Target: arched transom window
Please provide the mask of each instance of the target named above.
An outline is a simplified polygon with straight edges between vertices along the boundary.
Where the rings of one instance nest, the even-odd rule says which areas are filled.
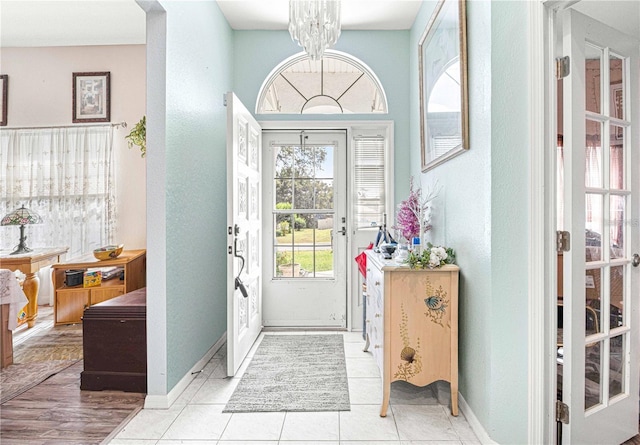
[[[387,113],[387,102],[383,88],[374,73],[362,62],[347,54],[336,51],[326,50],[322,60],[312,61],[306,53],[297,54],[281,63],[272,71],[263,84],[259,94],[256,109],[256,114],[316,114]]]

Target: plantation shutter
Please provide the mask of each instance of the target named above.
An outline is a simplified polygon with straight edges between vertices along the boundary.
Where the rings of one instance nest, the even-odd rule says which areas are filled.
[[[385,157],[386,141],[384,137],[379,136],[371,137],[359,136],[354,138],[353,143],[355,156],[354,167],[355,195],[354,200],[355,206],[355,228],[359,229],[380,226],[383,222],[383,216],[386,212],[385,205],[386,200],[385,191]]]

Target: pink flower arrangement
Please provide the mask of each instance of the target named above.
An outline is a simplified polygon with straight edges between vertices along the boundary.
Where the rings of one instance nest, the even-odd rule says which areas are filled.
[[[423,197],[421,188],[414,189],[414,184],[413,177],[410,178],[410,190],[408,198],[399,204],[396,216],[396,225],[392,227],[399,232],[409,242],[415,237],[421,237],[423,233],[431,229],[431,227],[428,215],[429,204],[437,195],[437,191],[427,193],[427,196]]]

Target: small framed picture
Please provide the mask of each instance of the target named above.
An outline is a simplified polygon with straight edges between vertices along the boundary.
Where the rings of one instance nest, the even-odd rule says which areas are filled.
[[[8,75],[0,75],[0,126],[7,126],[8,96]]]
[[[615,83],[610,86],[610,97],[611,101],[610,106],[611,107],[610,112],[611,116],[620,119],[624,119],[623,87],[621,82],[619,83]],[[620,126],[615,126],[614,128],[615,138],[619,140],[624,139],[624,127]]]
[[[73,103],[73,110],[72,123],[78,123],[101,122],[110,122],[110,72],[85,72],[83,73],[73,73],[73,85],[72,89]]]

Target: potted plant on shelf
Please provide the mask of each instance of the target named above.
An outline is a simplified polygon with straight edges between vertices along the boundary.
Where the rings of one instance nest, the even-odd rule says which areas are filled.
[[[130,149],[137,145],[140,149],[141,153],[141,157],[145,157],[146,153],[146,116],[143,116],[139,122],[135,125],[131,131],[124,139],[127,139],[128,145]]]

